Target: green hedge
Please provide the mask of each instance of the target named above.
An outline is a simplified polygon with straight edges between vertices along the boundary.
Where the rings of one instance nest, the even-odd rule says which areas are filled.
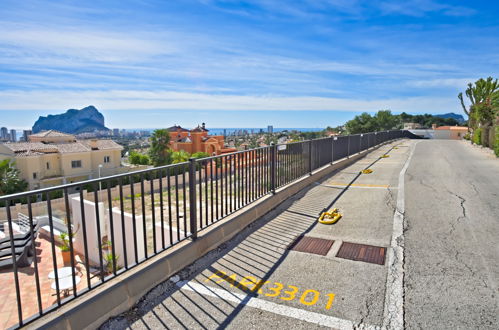
[[[476,145],[481,145],[481,136],[482,130],[479,128],[478,128],[474,130],[473,139],[473,143],[478,144]]]
[[[495,138],[494,151],[497,157],[499,157],[499,125],[497,126],[495,126]]]

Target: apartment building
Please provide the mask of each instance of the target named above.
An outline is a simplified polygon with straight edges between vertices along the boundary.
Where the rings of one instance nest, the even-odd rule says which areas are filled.
[[[95,139],[85,140],[78,140],[72,135],[51,130],[29,135],[27,142],[4,143],[0,144],[0,160],[9,159],[15,161],[16,167],[20,170],[22,178],[29,182],[29,188],[33,189],[80,181],[84,180],[126,172],[127,168],[121,165],[121,151],[123,147],[111,140],[99,140]]]

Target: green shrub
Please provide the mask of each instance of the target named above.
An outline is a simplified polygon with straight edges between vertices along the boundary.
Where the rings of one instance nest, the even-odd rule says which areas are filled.
[[[495,126],[495,138],[494,151],[497,157],[499,157],[499,125],[497,126]]]
[[[474,130],[473,139],[473,143],[478,144],[476,145],[481,145],[481,136],[482,130],[479,128],[478,128]]]
[[[129,155],[129,161],[131,164],[138,165],[149,165],[150,163],[150,159],[148,155],[138,153],[134,151],[131,151]]]
[[[470,134],[468,131],[468,134],[467,132],[463,138],[466,140],[471,140]]]
[[[209,157],[211,156],[207,153],[205,152],[196,152],[191,155],[191,158],[204,158]]]

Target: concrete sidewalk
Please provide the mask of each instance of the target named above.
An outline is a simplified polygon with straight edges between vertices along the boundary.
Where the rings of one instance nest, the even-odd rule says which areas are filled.
[[[385,248],[390,246],[399,174],[407,159],[414,140],[401,140],[383,146],[371,152],[364,158],[306,189],[254,223],[235,238],[199,260],[150,292],[134,309],[105,323],[103,329],[135,328],[140,329],[166,328],[211,329],[224,327],[233,328],[309,328],[313,327],[351,328],[355,327],[376,328],[383,324],[387,270],[387,261],[382,265],[340,258],[336,256],[343,242],[371,245]],[[325,255],[288,250],[289,246],[302,235],[335,241]],[[339,222],[333,225],[324,225],[316,222],[322,210],[338,207],[344,216]],[[359,175],[359,171],[369,167],[374,173]],[[379,159],[385,152],[391,157]]]

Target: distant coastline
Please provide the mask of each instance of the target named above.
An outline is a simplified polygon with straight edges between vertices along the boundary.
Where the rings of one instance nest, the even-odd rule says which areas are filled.
[[[225,130],[227,134],[230,134],[237,131],[242,131],[246,130],[249,134],[253,130],[254,133],[258,133],[261,130],[266,133],[267,131],[267,127],[251,128],[237,128],[231,127],[229,128],[208,128],[210,134],[215,135],[223,135]],[[304,132],[312,132],[321,131],[326,128],[285,128],[273,127],[273,132],[276,133],[284,131],[289,131],[294,130]],[[128,132],[139,131],[147,131],[152,132],[157,128],[129,128],[124,130]]]
[[[253,129],[253,133],[258,133],[262,129],[266,133],[268,128],[211,128],[210,127],[209,132],[212,135],[223,135],[225,129],[228,136],[235,132],[242,130],[242,131],[246,130],[249,134]],[[315,132],[323,130],[325,128],[282,128],[274,127],[273,130],[274,133],[278,133],[284,131],[290,131],[294,130],[302,132]],[[139,132],[143,131],[152,132],[157,128],[126,128],[125,131],[130,132]],[[23,136],[23,130],[16,129],[17,141]]]

